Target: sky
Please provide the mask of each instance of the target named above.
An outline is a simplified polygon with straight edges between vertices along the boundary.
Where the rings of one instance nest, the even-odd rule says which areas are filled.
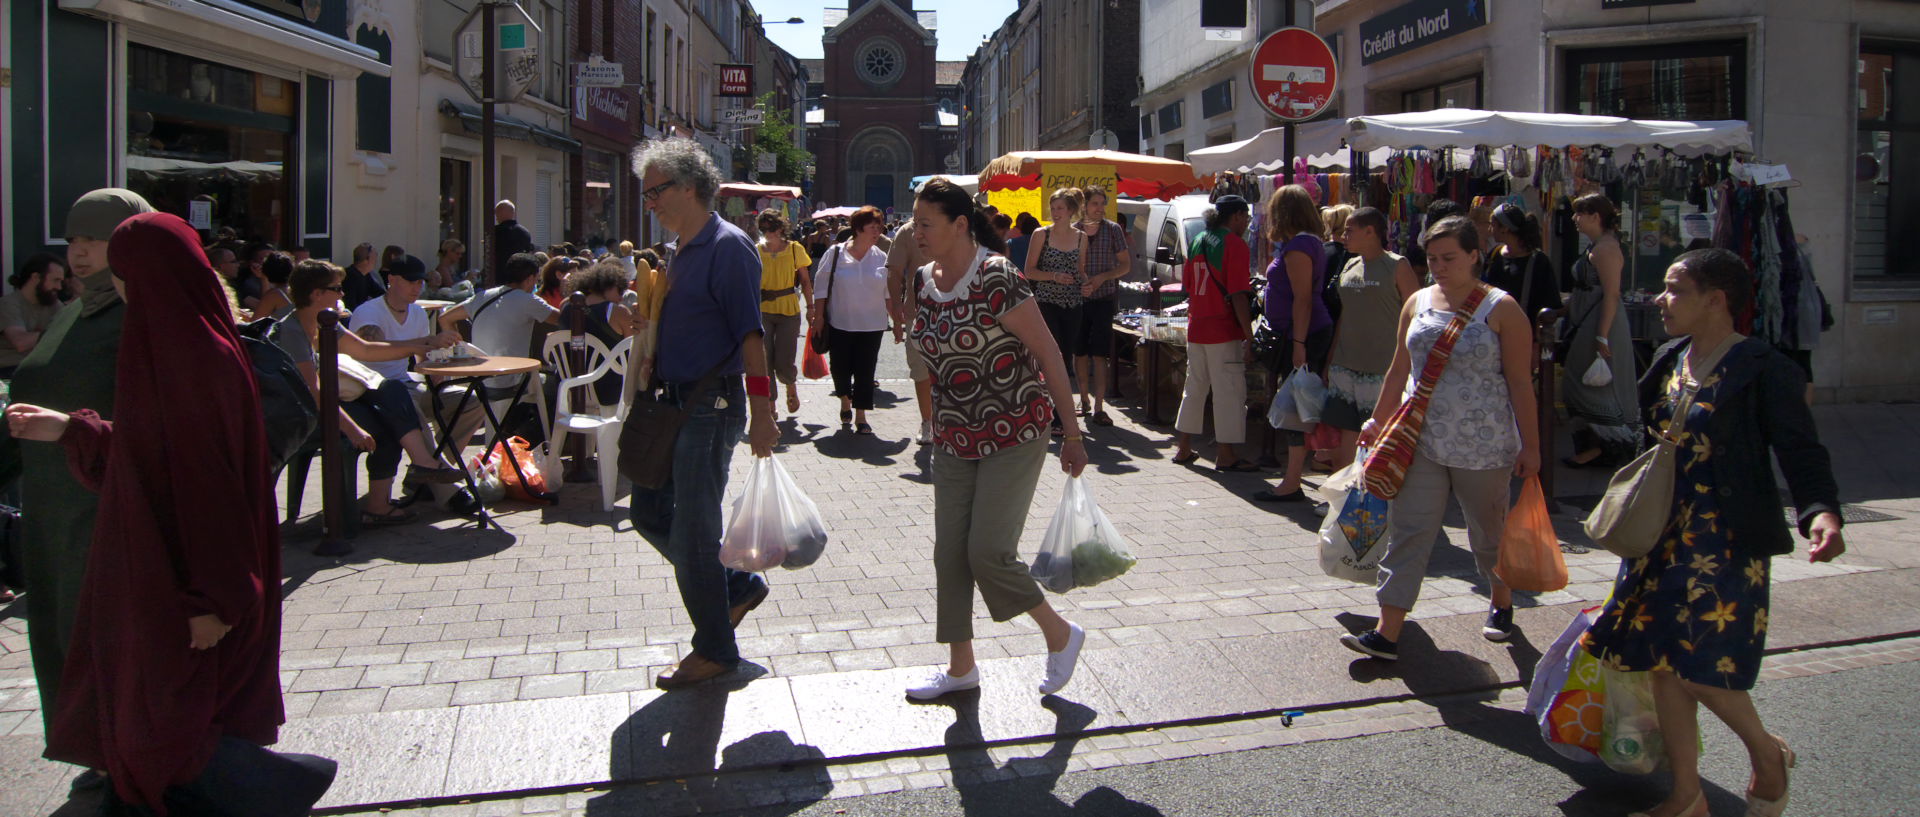
[[[912,4],[917,11],[932,11],[938,14],[937,59],[945,61],[964,60],[977,49],[982,39],[998,28],[1017,7],[1015,0],[917,0]],[[798,58],[821,58],[823,54],[821,40],[824,30],[821,24],[823,9],[829,7],[846,8],[847,0],[752,0],[753,7],[767,22],[765,26],[769,38]],[[776,22],[798,16],[807,22],[803,24],[787,24]]]

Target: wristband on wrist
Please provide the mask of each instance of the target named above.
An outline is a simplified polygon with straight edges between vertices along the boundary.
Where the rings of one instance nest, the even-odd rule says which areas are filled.
[[[746,376],[746,388],[749,396],[772,397],[771,376]]]
[[[1084,434],[1073,434],[1071,435],[1064,435],[1062,438],[1064,442],[1080,442],[1084,440]]]

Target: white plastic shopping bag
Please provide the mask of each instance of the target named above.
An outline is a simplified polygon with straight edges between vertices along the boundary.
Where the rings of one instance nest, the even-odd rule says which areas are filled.
[[[1123,574],[1136,563],[1128,544],[1096,504],[1082,476],[1068,479],[1061,502],[1030,568],[1030,574],[1048,590],[1064,593],[1075,588],[1090,587]]]
[[[1584,373],[1582,377],[1582,383],[1587,386],[1597,388],[1609,385],[1614,378],[1606,359],[1596,356],[1593,362]]]
[[[1322,413],[1327,397],[1327,387],[1320,377],[1302,365],[1296,368],[1287,378],[1286,385],[1290,386],[1297,412],[1303,424],[1309,425],[1307,430],[1321,422]]]
[[[1379,560],[1384,553],[1388,503],[1372,494],[1361,485],[1365,453],[1363,449],[1354,462],[1330,477],[1321,489],[1329,504],[1329,511],[1320,528],[1319,562],[1324,573],[1331,577],[1368,585],[1376,583]]]
[[[1598,661],[1592,658],[1579,643],[1602,608],[1597,606],[1579,612],[1537,662],[1525,711],[1536,720],[1543,739],[1551,750],[1569,759],[1589,763],[1601,762],[1597,752],[1604,729],[1604,696],[1594,694],[1602,689]]]
[[[828,540],[828,535],[816,505],[801,491],[787,470],[772,456],[756,460],[741,496],[737,499],[723,539],[719,560],[725,567],[753,572],[760,572],[782,565],[794,569],[810,565],[820,557]]]

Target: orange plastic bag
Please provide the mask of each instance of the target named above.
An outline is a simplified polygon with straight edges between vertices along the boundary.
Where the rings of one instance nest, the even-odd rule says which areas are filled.
[[[804,345],[804,349],[802,367],[804,376],[809,379],[821,379],[830,376],[830,368],[824,355],[820,352],[815,350],[815,345],[812,341],[813,334],[809,334],[809,340]]]
[[[1549,592],[1563,589],[1568,585],[1569,576],[1549,514],[1539,479],[1535,476],[1528,479],[1517,503],[1509,512],[1499,549],[1496,575],[1513,589],[1526,592]]]
[[[488,460],[498,463],[498,472],[508,497],[528,502],[545,503],[550,501],[547,480],[538,468],[538,462],[529,442],[521,437],[513,436],[504,443],[496,444],[487,456]],[[512,457],[519,467],[517,471],[507,460],[506,446],[511,446]]]

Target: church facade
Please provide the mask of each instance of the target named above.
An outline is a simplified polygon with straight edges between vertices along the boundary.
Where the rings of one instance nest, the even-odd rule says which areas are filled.
[[[936,61],[936,36],[930,21],[913,9],[912,0],[849,0],[845,19],[827,30],[823,38],[824,61],[809,61],[812,102],[808,116],[808,144],[815,156],[812,198],[825,205],[873,205],[903,213],[911,208],[910,180],[917,175],[963,171],[949,162],[957,161],[958,81],[963,62],[944,64]]]

